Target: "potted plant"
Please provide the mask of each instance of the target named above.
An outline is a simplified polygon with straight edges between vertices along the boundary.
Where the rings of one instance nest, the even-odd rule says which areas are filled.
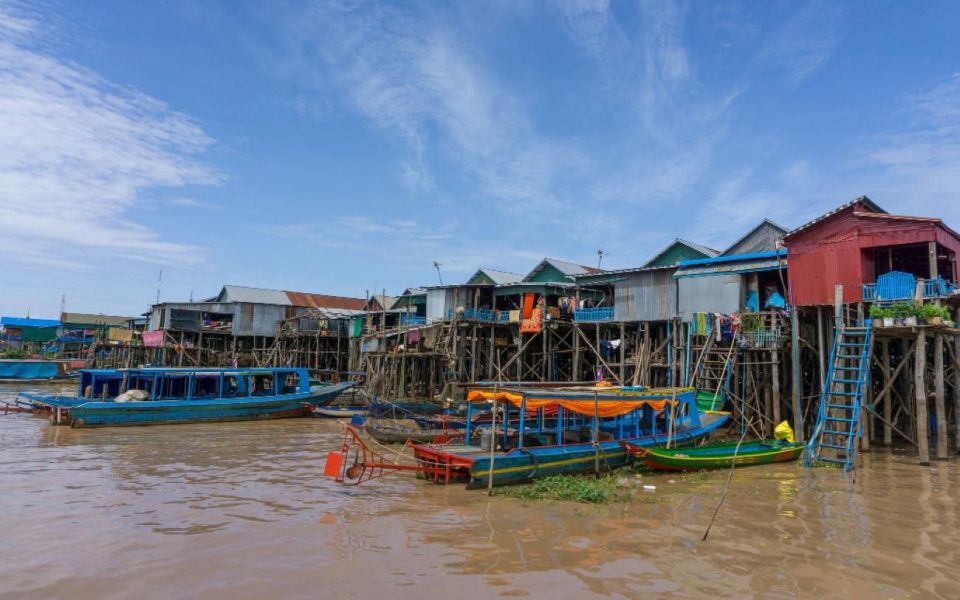
[[[902,326],[906,324],[906,318],[911,315],[912,308],[909,304],[900,303],[892,305],[888,310],[890,316],[894,322],[893,324],[897,326]]]
[[[873,305],[870,309],[869,314],[873,322],[875,327],[891,327],[895,323],[890,309],[885,308],[878,305]]]
[[[949,318],[949,309],[931,303],[923,305],[919,310],[919,315],[927,324],[936,326],[943,325],[945,320]]]

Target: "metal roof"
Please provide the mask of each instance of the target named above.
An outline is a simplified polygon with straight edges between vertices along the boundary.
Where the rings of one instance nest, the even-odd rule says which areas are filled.
[[[57,327],[61,324],[59,320],[42,319],[24,318],[4,316],[5,317],[0,317],[0,326],[9,327],[26,328],[38,328]]]
[[[521,274],[482,267],[467,280],[470,281],[474,279],[478,274],[482,274],[489,278],[496,285],[512,283],[521,281],[525,277]]]
[[[366,302],[364,299],[338,296],[278,290],[232,285],[225,285],[218,296],[211,301],[259,304],[265,304],[281,306],[292,306],[312,308],[330,308],[356,310],[362,310]]]
[[[544,257],[522,280],[526,281],[534,277],[548,265],[552,266],[566,276],[571,278],[575,276],[592,273],[600,273],[604,272],[602,269],[596,268],[548,257]]]
[[[291,306],[293,305],[290,299],[284,291],[278,290],[232,285],[225,285],[220,293],[214,301],[225,302],[268,304],[286,306]]]
[[[842,205],[833,210],[826,213],[792,230],[785,234],[784,239],[791,237],[797,233],[804,230],[849,208],[854,206],[859,203],[863,205],[870,210],[876,213],[880,213],[887,214],[885,210],[864,195]]]
[[[128,321],[134,317],[105,315],[99,314],[73,313],[64,312],[61,316],[61,321],[64,325],[68,323],[90,325],[104,325],[121,327],[125,327]]]
[[[644,264],[644,267],[649,266],[662,256],[671,250],[675,246],[679,244],[690,248],[707,256],[716,256],[720,254],[720,251],[680,238],[676,238],[651,258]]]
[[[763,220],[738,239],[729,245],[721,254],[725,254],[759,230],[765,225],[769,225],[778,230],[781,236],[786,235],[789,230],[781,225],[765,217]]]
[[[683,270],[689,267],[748,261],[760,259],[769,259],[787,255],[787,249],[769,251],[746,254],[722,256],[700,259],[692,259],[681,261],[678,265],[679,269]]]
[[[787,263],[786,258],[758,258],[733,262],[729,261],[681,268],[674,274],[674,278],[682,278],[717,275],[749,273],[774,270],[786,267]]]

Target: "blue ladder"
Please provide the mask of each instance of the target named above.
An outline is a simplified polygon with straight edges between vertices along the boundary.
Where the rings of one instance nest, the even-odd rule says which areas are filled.
[[[830,357],[830,365],[822,391],[817,421],[804,455],[804,466],[820,464],[838,464],[846,471],[853,468],[858,439],[862,433],[860,427],[862,401],[869,382],[872,321],[867,319],[864,327],[841,327],[837,329]]]

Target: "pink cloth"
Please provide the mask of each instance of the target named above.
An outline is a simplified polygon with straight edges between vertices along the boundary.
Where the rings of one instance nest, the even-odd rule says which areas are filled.
[[[144,331],[142,335],[143,335],[144,346],[149,347],[163,347],[164,337],[164,330],[159,330],[157,331]]]

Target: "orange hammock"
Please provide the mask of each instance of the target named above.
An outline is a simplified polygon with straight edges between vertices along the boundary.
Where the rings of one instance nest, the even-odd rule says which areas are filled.
[[[525,404],[526,410],[534,410],[545,407],[558,406],[575,413],[587,416],[614,417],[628,414],[646,405],[657,411],[663,410],[668,403],[675,402],[669,399],[617,400],[575,400],[563,398],[527,398]],[[519,408],[524,405],[522,394],[507,392],[499,392],[495,393],[481,390],[471,390],[466,397],[468,401],[490,400],[507,401]]]

